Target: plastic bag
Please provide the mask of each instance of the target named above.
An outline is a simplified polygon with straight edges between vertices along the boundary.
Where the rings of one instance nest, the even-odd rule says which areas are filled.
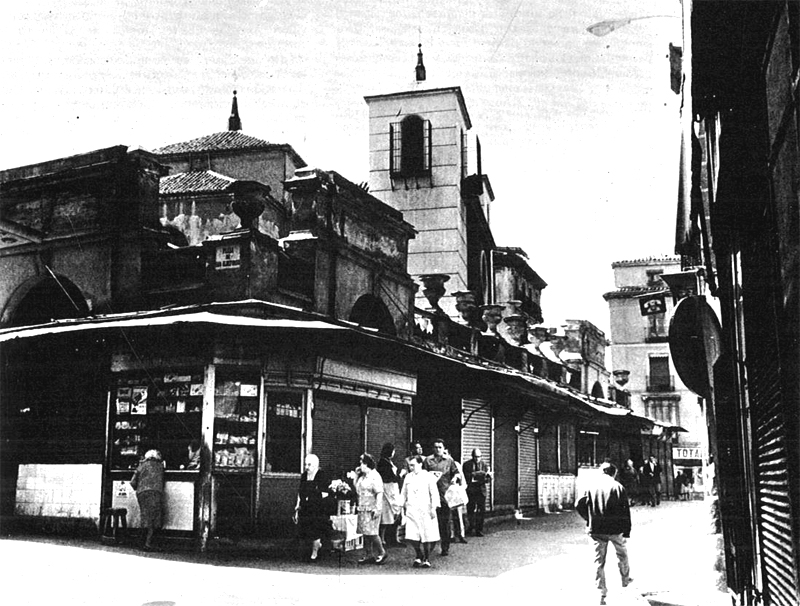
[[[467,504],[468,500],[466,488],[458,484],[451,484],[448,488],[445,494],[445,500],[447,504],[451,509]]]

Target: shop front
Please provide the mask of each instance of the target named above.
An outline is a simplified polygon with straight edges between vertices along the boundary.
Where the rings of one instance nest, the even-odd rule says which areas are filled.
[[[294,530],[290,522],[305,453],[318,452],[326,471],[336,478],[355,467],[362,451],[378,456],[383,443],[393,442],[401,456],[410,437],[411,403],[416,391],[415,373],[354,359],[351,350],[367,358],[372,336],[318,321],[246,318],[196,312],[160,317],[132,314],[120,321],[76,323],[0,334],[6,350],[16,354],[4,358],[4,368],[26,378],[19,392],[38,394],[38,399],[16,400],[17,408],[3,408],[5,447],[2,460],[9,505],[3,516],[44,522],[45,517],[84,521],[97,529],[102,508],[125,508],[129,529],[140,526],[139,508],[129,481],[146,450],[160,450],[165,464],[165,534],[192,540],[203,550],[215,538],[285,534]],[[90,394],[69,380],[68,370],[86,366],[86,360],[50,367],[50,379],[39,379],[41,390],[31,390],[41,366],[32,363],[42,345],[63,344],[63,357],[75,349],[78,337],[90,340],[93,383],[106,386]],[[57,437],[48,431],[59,419],[46,416],[61,409],[87,422],[63,427]],[[199,457],[192,458],[190,446],[199,448]],[[45,442],[54,444],[53,449],[40,447]],[[5,395],[18,394],[6,388]]]

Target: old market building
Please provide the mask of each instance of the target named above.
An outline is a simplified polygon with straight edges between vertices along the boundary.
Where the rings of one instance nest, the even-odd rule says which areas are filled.
[[[569,367],[543,357],[527,338],[531,322],[517,302],[497,302],[491,261],[494,245],[481,196],[493,197],[487,179],[460,166],[446,193],[465,224],[452,232],[452,241],[466,240],[462,253],[440,256],[458,263],[432,271],[409,258],[412,252],[435,259],[432,240],[413,250],[426,222],[333,172],[308,168],[291,146],[273,144],[242,134],[235,99],[229,130],[147,153],[120,146],[0,172],[0,270],[8,277],[0,287],[3,447],[0,451],[3,525],[97,526],[101,508],[122,505],[136,527],[136,504],[126,480],[146,448],[161,448],[167,464],[167,529],[204,547],[216,537],[286,533],[304,454],[314,451],[334,477],[354,467],[361,451],[377,452],[385,441],[394,442],[400,454],[411,437],[426,443],[443,436],[455,458],[466,459],[473,447],[481,447],[497,474],[487,501],[493,513],[549,510],[572,506],[584,436],[591,436],[589,469],[607,457],[619,462],[647,442],[669,440],[673,430],[569,386]],[[438,153],[453,154],[450,143],[438,145],[440,138],[470,127],[460,89],[420,93],[422,98],[455,103],[453,111],[402,123],[428,122],[428,138],[400,137],[406,157],[412,144],[431,152],[426,164],[414,156],[400,173],[392,174],[393,124],[371,129],[371,141],[385,137],[387,157],[381,160],[371,142],[371,163],[385,163],[395,188],[409,205],[438,195],[428,190],[440,182]],[[181,469],[189,441],[202,440],[202,463],[198,470]],[[429,304],[414,309],[417,287]],[[420,214],[441,223],[428,209]]]

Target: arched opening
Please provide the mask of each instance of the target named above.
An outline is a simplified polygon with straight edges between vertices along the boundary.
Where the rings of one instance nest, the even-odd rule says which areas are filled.
[[[20,326],[41,324],[61,319],[84,317],[89,314],[89,308],[80,289],[64,276],[50,276],[34,279],[20,287],[10,301],[3,315],[7,321],[7,326]]]
[[[357,300],[352,309],[348,320],[365,327],[374,328],[383,333],[396,336],[396,330],[393,319],[386,305],[378,298],[372,295],[363,295]]]
[[[605,398],[604,392],[602,386],[599,382],[595,382],[592,388],[591,395],[596,398]]]

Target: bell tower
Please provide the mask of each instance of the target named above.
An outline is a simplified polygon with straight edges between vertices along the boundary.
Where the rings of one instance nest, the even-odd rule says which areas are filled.
[[[369,113],[370,193],[403,213],[405,220],[414,226],[419,234],[409,244],[408,272],[420,283],[419,276],[429,274],[445,274],[449,276],[446,294],[439,303],[448,315],[457,316],[453,294],[467,289],[467,211],[462,195],[467,175],[467,132],[472,125],[460,87],[431,88],[424,65],[421,45],[419,45],[414,81],[409,90],[365,97]],[[421,288],[416,300],[419,307],[427,307]]]

